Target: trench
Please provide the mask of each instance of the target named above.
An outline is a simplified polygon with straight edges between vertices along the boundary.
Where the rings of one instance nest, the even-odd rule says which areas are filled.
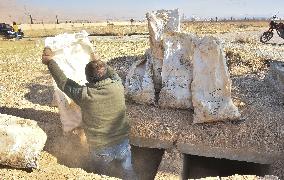
[[[236,174],[241,175],[251,175],[264,176],[268,174],[269,172],[269,165],[240,161],[231,160],[227,159],[220,159],[209,157],[198,156],[185,154],[184,156],[183,173],[183,179],[195,179],[207,177],[224,177],[231,176]]]
[[[133,162],[134,168],[137,174],[139,180],[153,180],[155,177],[157,173],[158,168],[162,159],[163,153],[164,155],[164,151],[163,149],[147,148],[143,147],[131,146],[132,152]]]
[[[131,145],[132,161],[133,166],[139,180],[152,180],[154,179],[156,175],[164,153],[164,150],[162,149],[139,147]],[[86,161],[84,165],[80,167],[89,173],[96,173],[96,171],[92,166],[91,161]],[[106,174],[109,176],[113,177],[122,178],[115,175],[117,174]],[[63,164],[65,163],[66,165],[66,162],[62,162]]]

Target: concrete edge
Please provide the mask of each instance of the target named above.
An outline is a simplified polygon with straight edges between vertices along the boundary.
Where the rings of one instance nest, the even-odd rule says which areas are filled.
[[[165,141],[157,139],[148,138],[138,137],[130,136],[130,144],[135,145],[133,146],[144,147],[150,148],[167,149],[172,149],[174,146],[174,142],[170,141]]]
[[[223,159],[223,158],[231,160],[243,161],[256,163],[263,164],[271,164],[282,156],[280,152],[276,152],[273,154],[265,153],[261,153],[253,150],[247,149],[235,149],[229,148],[211,147],[204,145],[200,144],[192,145],[194,144],[184,143],[177,143],[177,149],[181,151],[182,153],[201,156],[218,158]]]

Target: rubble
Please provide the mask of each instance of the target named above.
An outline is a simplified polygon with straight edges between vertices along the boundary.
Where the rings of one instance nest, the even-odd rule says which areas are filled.
[[[38,168],[39,166],[37,161],[44,146],[47,139],[47,136],[43,130],[38,126],[36,122],[32,120],[24,119],[9,115],[4,114],[0,114],[0,164],[9,166],[17,168]]]

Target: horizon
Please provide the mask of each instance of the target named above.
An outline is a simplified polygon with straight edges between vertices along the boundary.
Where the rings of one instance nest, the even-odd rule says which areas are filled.
[[[82,1],[72,0],[62,0],[58,1],[54,0],[45,1],[37,0],[1,0],[0,5],[0,16],[10,20],[15,19],[24,22],[29,22],[28,14],[32,14],[33,18],[38,22],[54,21],[56,14],[61,21],[70,20],[88,20],[93,22],[95,21],[118,20],[127,20],[132,19],[137,20],[141,20],[145,19],[145,14],[150,11],[154,11],[160,9],[174,9],[178,8],[180,11],[180,15],[186,19],[208,19],[218,17],[218,19],[229,18],[235,18],[239,19],[247,17],[248,18],[269,18],[276,14],[282,19],[284,19],[284,1],[280,0],[274,0],[273,6],[269,1],[245,0],[204,0],[200,1],[194,0],[178,0],[174,1],[170,0],[146,0],[142,1],[120,0],[106,0],[102,1],[98,0],[86,0]]]

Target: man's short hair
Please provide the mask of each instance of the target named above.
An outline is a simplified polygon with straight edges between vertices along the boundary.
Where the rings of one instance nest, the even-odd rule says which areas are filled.
[[[95,83],[102,80],[106,79],[107,65],[103,61],[97,60],[95,61],[91,61],[86,65],[85,70],[86,77],[88,82],[91,83]]]

